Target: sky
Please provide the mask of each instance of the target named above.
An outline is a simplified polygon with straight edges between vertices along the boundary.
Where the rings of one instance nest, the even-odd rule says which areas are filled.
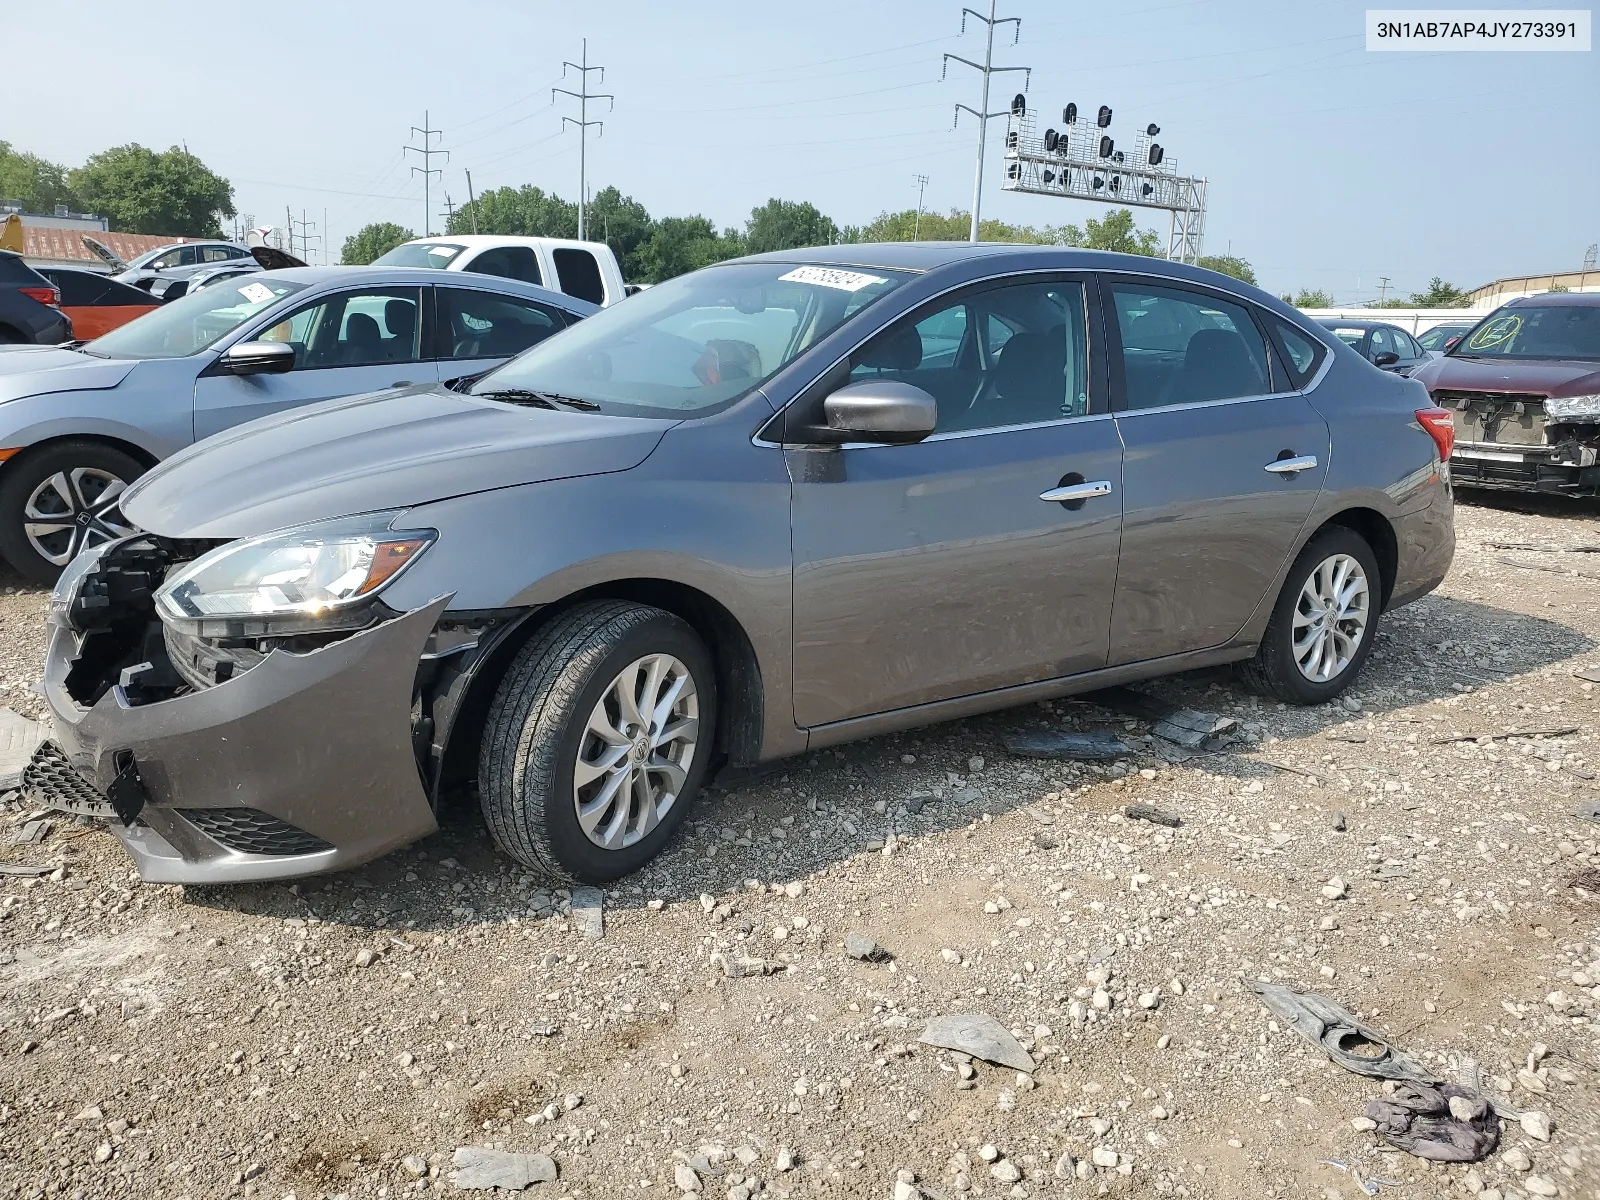
[[[314,223],[333,262],[344,238],[369,221],[391,220],[422,233],[425,210],[413,124],[440,129],[430,224],[440,230],[446,200],[465,202],[468,170],[476,189],[533,184],[572,200],[578,193],[577,102],[549,90],[580,85],[563,60],[578,60],[587,37],[592,90],[616,97],[594,104],[587,157],[590,191],[614,184],[658,215],[702,214],[727,227],[773,196],[812,202],[843,226],[916,205],[920,173],[928,209],[970,208],[978,126],[954,104],[979,105],[978,74],[953,62],[941,81],[941,54],[983,59],[983,24],[969,19],[963,36],[960,0],[811,0],[810,5],[722,0],[593,0],[580,4],[463,0],[447,5],[400,0],[279,1],[254,15],[168,0],[77,0],[71,18],[85,45],[117,48],[110,61],[64,69],[57,18],[13,16],[0,139],[72,166],[109,145],[185,146],[233,183],[238,211],[281,227],[286,206]],[[1344,0],[1000,0],[996,15],[1022,18],[1017,43],[1002,25],[993,60],[1033,71],[996,76],[990,110],[999,111],[1019,89],[1047,116],[1073,100],[1082,112],[1113,106],[1113,136],[1158,123],[1169,163],[1210,180],[1205,252],[1241,255],[1274,293],[1320,287],[1342,304],[1423,290],[1434,275],[1468,288],[1502,276],[1577,269],[1600,232],[1600,53],[1368,53],[1362,5]],[[1057,225],[1103,215],[1104,205],[1001,191],[1003,120],[990,122],[982,214],[1020,223]],[[1166,237],[1167,214],[1147,211],[1139,219]],[[106,71],[113,88],[73,87]]]

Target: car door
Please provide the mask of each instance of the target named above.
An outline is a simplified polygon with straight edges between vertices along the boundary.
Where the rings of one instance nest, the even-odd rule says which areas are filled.
[[[1121,522],[1121,445],[1106,406],[1099,314],[1090,279],[1075,275],[1033,275],[975,288],[927,303],[870,339],[798,405],[819,407],[825,393],[849,380],[885,377],[916,385],[934,396],[940,409],[936,432],[918,444],[786,449],[791,478],[794,569],[796,720],[807,727],[1099,668],[1105,664]]]
[[[448,379],[482,373],[564,328],[573,319],[560,308],[520,297],[468,287],[436,287],[437,322],[436,349],[439,378]]]
[[[228,373],[220,359],[197,378],[194,405],[194,435],[197,440],[238,424],[303,404],[413,383],[438,381],[437,363],[422,360],[423,312],[421,288],[414,285],[356,288],[321,294],[269,324],[247,333],[247,340],[287,341],[296,347],[296,365],[286,373],[237,376]]]
[[[1110,662],[1117,665],[1212,647],[1228,642],[1262,602],[1297,539],[1325,479],[1329,458],[1329,427],[1285,376],[1248,305],[1213,292],[1163,279],[1107,274],[1103,282],[1116,424],[1124,444],[1122,548],[1110,632]]]

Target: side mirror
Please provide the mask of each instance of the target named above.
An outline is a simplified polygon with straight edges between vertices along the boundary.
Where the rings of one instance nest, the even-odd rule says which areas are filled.
[[[937,419],[937,403],[934,397],[922,389],[903,382],[886,379],[873,379],[847,385],[830,394],[823,403],[824,416],[828,429],[840,435],[839,440],[895,444],[916,443],[934,431]]]
[[[235,344],[224,352],[218,364],[224,372],[239,376],[284,373],[291,371],[295,364],[296,355],[294,346],[288,343],[271,341],[248,341]]]
[[[1386,351],[1376,354],[1372,360],[1375,366],[1382,368],[1394,365],[1399,362],[1399,355],[1391,351]]]

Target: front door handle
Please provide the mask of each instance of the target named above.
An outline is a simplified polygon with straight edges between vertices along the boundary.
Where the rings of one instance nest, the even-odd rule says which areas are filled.
[[[1265,465],[1264,469],[1269,472],[1282,475],[1291,475],[1316,468],[1318,464],[1317,458],[1312,455],[1283,457]]]
[[[1088,499],[1108,495],[1113,491],[1110,481],[1102,480],[1072,483],[1056,487],[1041,493],[1039,499],[1046,502],[1064,503],[1081,502]]]

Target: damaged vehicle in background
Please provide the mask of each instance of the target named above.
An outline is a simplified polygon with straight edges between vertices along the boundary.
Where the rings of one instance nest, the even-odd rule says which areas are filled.
[[[1547,293],[1513,300],[1486,317],[1443,355],[1418,368],[1411,376],[1426,385],[1436,405],[1452,412],[1455,437],[1450,473],[1458,486],[1545,492],[1577,496],[1600,496],[1600,293]]]
[[[55,727],[24,775],[29,802],[105,815],[147,880],[199,883],[288,878],[357,865],[433,832],[442,791],[474,783],[492,837],[515,859],[546,876],[599,883],[632,872],[662,849],[719,763],[751,764],[881,733],[1202,666],[1237,663],[1247,685],[1294,704],[1325,703],[1349,687],[1372,648],[1382,614],[1437,587],[1454,553],[1448,419],[1415,383],[1380,371],[1279,300],[1223,276],[1175,263],[1061,248],[896,243],[792,251],[721,264],[666,281],[555,336],[465,386],[419,385],[322,404],[232,430],[174,456],[128,490],[122,508],[144,533],[85,551],[57,583],[43,684]]]

